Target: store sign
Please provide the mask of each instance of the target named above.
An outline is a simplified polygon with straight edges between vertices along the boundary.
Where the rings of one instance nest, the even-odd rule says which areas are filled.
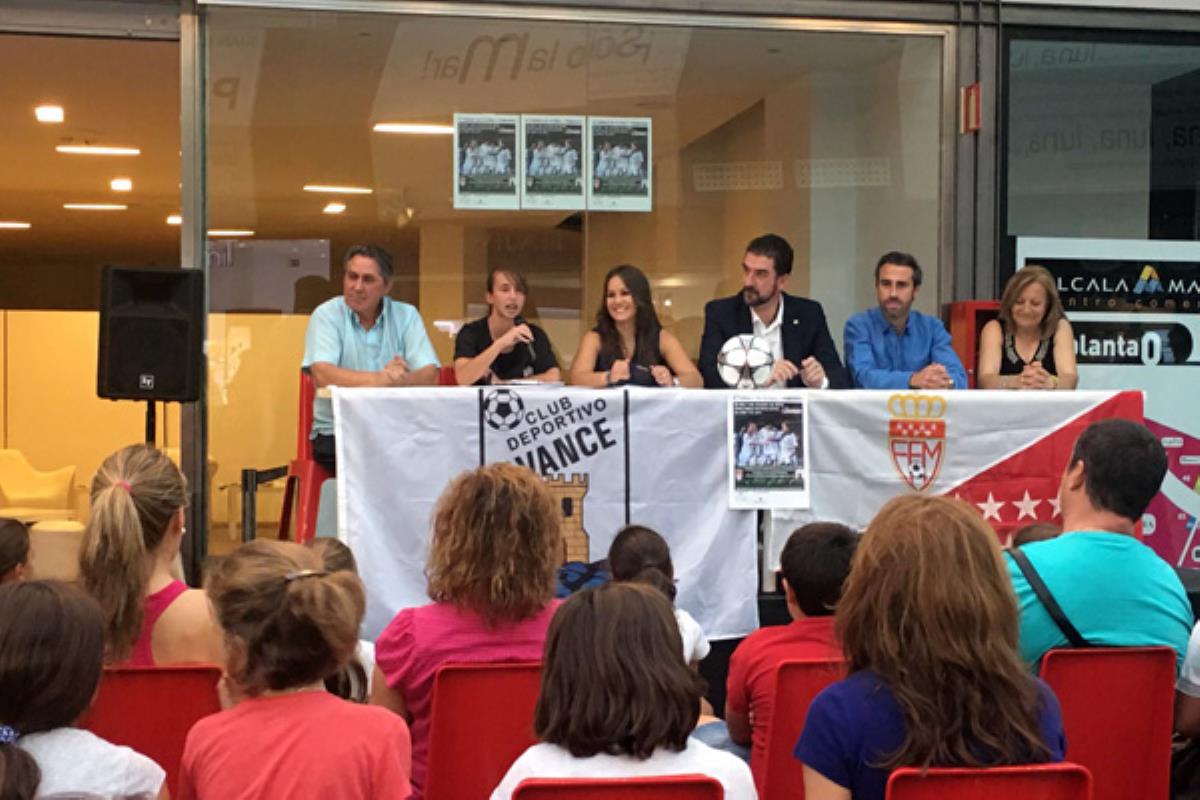
[[[1147,310],[1174,313],[1200,313],[1200,262],[1176,262],[1161,260],[1111,260],[1101,257],[1087,259],[1035,258],[1031,261],[1047,268],[1055,277],[1059,294],[1066,310],[1133,311]]]

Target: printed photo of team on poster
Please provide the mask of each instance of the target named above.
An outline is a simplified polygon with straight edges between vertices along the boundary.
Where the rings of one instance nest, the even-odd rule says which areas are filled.
[[[810,504],[807,456],[806,418],[803,400],[766,400],[735,396],[729,403],[729,443],[730,505],[735,508],[807,508]]]
[[[592,210],[635,211],[652,211],[652,179],[650,170],[652,141],[650,118],[588,117],[588,149],[590,158],[591,178],[588,182],[587,207]]]
[[[577,210],[585,209],[585,183],[584,132],[585,118],[580,116],[554,116],[522,115],[522,137],[524,152],[524,188],[522,199],[522,208]]]
[[[519,117],[515,115],[454,114],[454,208],[515,209],[520,207],[517,154]]]

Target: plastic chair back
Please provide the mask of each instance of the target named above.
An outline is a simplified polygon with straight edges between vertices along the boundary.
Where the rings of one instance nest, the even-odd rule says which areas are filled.
[[[1041,675],[1059,699],[1068,746],[1067,757],[1088,769],[1095,780],[1095,800],[1168,797],[1176,653],[1168,647],[1131,648],[1088,648],[1051,650],[1042,658]]]
[[[458,385],[454,366],[441,366],[438,371],[438,386],[456,386]]]
[[[512,800],[722,800],[724,793],[722,785],[712,777],[701,775],[679,775],[634,778],[574,779],[527,779],[518,785],[512,795]]]
[[[187,733],[197,720],[221,710],[216,687],[222,673],[218,666],[203,664],[188,664],[145,667],[118,666],[105,668],[95,702],[85,717],[81,726],[112,743],[127,746],[155,761],[166,771],[169,791],[176,797],[180,765]]]
[[[424,793],[427,800],[452,800],[488,797],[518,756],[537,741],[533,731],[533,718],[541,681],[541,662],[444,665],[436,674],[433,686],[427,778]]]
[[[308,368],[301,368],[300,377],[296,459],[312,461],[311,434],[314,414],[313,407],[316,389],[314,380]]]
[[[927,770],[923,775],[919,769],[903,768],[893,771],[887,783],[886,800],[1015,800],[1092,800],[1092,778],[1087,769],[1077,764],[1064,763],[978,769],[964,768],[936,768]],[[1135,797],[1151,797],[1139,794]]]
[[[313,420],[313,402],[317,391],[309,369],[301,369],[300,376],[297,441],[297,457],[289,463],[280,514],[279,539],[289,538],[293,511],[296,517],[295,541],[303,543],[311,540],[315,535],[321,485],[331,477],[328,471],[312,459],[312,443],[310,437]]]
[[[812,700],[827,686],[845,677],[846,665],[843,659],[801,659],[784,661],[777,667],[775,697],[767,732],[767,751],[764,764],[751,764],[760,798],[795,798],[803,800],[803,764],[794,757],[793,753]]]

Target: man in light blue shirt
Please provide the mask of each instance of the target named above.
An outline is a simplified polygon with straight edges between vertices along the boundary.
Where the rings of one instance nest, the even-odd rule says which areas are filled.
[[[950,337],[940,320],[911,308],[922,281],[922,271],[916,259],[908,253],[888,252],[880,258],[874,271],[879,306],[852,316],[846,323],[844,331],[844,353],[854,388],[879,389],[903,389],[907,388],[941,390],[967,388],[966,372],[952,346]]]
[[[355,245],[348,250],[344,260],[343,295],[326,301],[314,310],[307,330],[303,367],[309,370],[318,388],[336,385],[341,387],[436,385],[439,363],[419,313],[413,306],[388,298],[393,276],[392,259],[385,249],[372,245]],[[314,460],[334,473],[336,468],[332,406],[330,398],[314,398],[314,416],[312,430]]]
[[[1184,661],[1193,621],[1192,610],[1184,588],[1172,567],[1134,536],[1137,524],[1159,488],[1167,470],[1167,457],[1161,443],[1144,425],[1125,419],[1105,419],[1090,424],[1079,437],[1060,483],[1059,498],[1064,532],[1058,537],[1020,547],[1069,621],[1087,643],[1096,646],[1169,646],[1176,652],[1177,669]],[[1019,643],[1021,656],[1035,669],[1048,649],[1071,646],[1067,636],[1057,625],[1010,554],[1005,557],[1019,608]]]

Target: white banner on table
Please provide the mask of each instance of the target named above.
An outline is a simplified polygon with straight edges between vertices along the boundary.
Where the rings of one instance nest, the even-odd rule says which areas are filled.
[[[503,114],[456,114],[454,116],[454,137],[453,204],[455,209],[516,209],[520,207],[519,193],[521,161],[518,144],[519,116]]]
[[[758,393],[753,395],[735,395],[729,399],[727,443],[730,506],[734,508],[807,508],[810,503],[807,449],[807,418],[804,399],[775,399],[771,393]]]
[[[914,492],[955,496],[974,505],[998,532],[1010,532],[1028,523],[1061,520],[1056,497],[1061,473],[1078,434],[1094,419],[1115,416],[1141,418],[1141,394],[1134,392],[980,392],[858,391],[848,392],[810,392],[807,404],[812,502],[809,511],[772,511],[764,546],[766,559],[764,578],[777,567],[779,553],[794,527],[812,521],[837,521],[862,530],[884,503],[896,495]]]
[[[542,475],[561,503],[568,560],[593,561],[604,557],[618,529],[631,521],[657,529],[669,542],[679,584],[677,604],[695,616],[711,639],[741,636],[757,628],[755,514],[728,509],[724,460],[716,449],[725,437],[725,396],[721,393],[635,388],[600,391],[575,388],[483,387],[476,389],[337,389],[333,391],[339,470],[339,535],[355,551],[368,595],[366,634],[376,636],[399,608],[427,603],[424,574],[431,516],[436,500],[451,478],[482,463],[508,461],[526,464]]]
[[[521,115],[521,145],[524,161],[521,201],[522,208],[531,209],[580,210],[585,209],[585,192],[586,168],[589,162],[585,155],[584,138],[585,116],[572,116]]]
[[[652,172],[651,165],[652,135],[652,118],[612,117],[588,117],[588,136],[587,145],[590,161],[590,179],[587,184],[587,208],[594,211],[636,211],[647,212],[652,210]]]

